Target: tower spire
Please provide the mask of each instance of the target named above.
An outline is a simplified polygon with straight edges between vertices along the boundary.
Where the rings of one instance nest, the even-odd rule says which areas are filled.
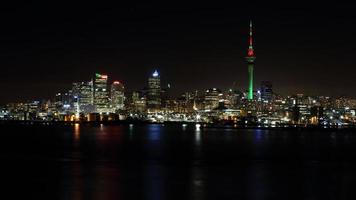
[[[249,38],[249,42],[248,55],[249,57],[253,57],[254,56],[253,41],[253,27],[252,20],[250,20],[250,25]]]

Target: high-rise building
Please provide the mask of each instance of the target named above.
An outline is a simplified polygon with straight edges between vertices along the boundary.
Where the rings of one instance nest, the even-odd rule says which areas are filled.
[[[95,74],[94,83],[94,105],[97,113],[108,112],[109,110],[109,97],[107,87],[108,76],[97,73]]]
[[[250,26],[249,39],[249,43],[248,54],[246,58],[246,59],[248,66],[248,95],[247,99],[249,100],[253,100],[254,81],[254,63],[256,58],[254,52],[253,45],[252,28],[252,21],[250,21]]]
[[[135,112],[145,112],[146,110],[146,98],[139,93],[141,92],[135,91],[132,94],[132,111]]]
[[[262,101],[264,101],[271,102],[273,94],[272,85],[272,83],[268,81],[262,81],[261,83],[261,87],[260,91],[261,93],[261,97]]]
[[[149,112],[153,112],[158,111],[161,107],[161,91],[160,76],[156,69],[153,74],[149,77],[148,82],[148,88],[147,103],[147,107]]]
[[[72,94],[72,90],[67,91],[69,92],[61,93],[57,93],[55,96],[55,98],[54,103],[57,110],[63,113],[64,112],[68,112],[72,110],[73,110],[72,107],[73,101]]]
[[[87,82],[83,82],[75,83],[73,84],[73,88],[74,98],[77,98],[78,110],[80,113],[84,113],[85,114],[94,112],[93,97],[93,82],[91,81]]]
[[[238,105],[240,96],[239,95],[239,94],[237,90],[230,89],[228,90],[224,93],[224,105],[228,108],[236,108]]]
[[[204,105],[205,109],[210,110],[214,109],[214,108],[218,107],[220,98],[221,91],[216,88],[212,88],[207,90],[206,89],[204,101]]]
[[[124,108],[125,97],[124,94],[124,85],[118,81],[114,81],[111,86],[111,104],[114,111],[123,110]]]

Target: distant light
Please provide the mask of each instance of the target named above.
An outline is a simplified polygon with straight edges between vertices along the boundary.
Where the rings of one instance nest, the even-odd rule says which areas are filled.
[[[152,75],[154,77],[158,77],[159,75],[158,71],[156,69]]]
[[[109,77],[106,75],[104,75],[97,73],[95,74],[96,78],[106,79]]]
[[[120,82],[118,81],[114,81],[113,84],[120,84]]]

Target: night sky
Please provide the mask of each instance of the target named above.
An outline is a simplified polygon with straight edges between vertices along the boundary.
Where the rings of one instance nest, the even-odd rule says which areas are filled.
[[[176,4],[168,3],[124,4],[113,5],[96,3],[71,4],[46,4],[42,2],[37,4],[28,3],[24,4],[2,5],[0,9],[0,43],[1,90],[0,103],[25,100],[51,98],[57,92],[70,89],[72,82],[85,81],[89,80],[95,71],[109,74],[111,81],[118,80],[123,82],[128,90],[142,89],[147,83],[147,78],[156,67],[160,71],[162,82],[171,84],[174,93],[214,87],[223,88],[231,87],[235,81],[238,88],[245,89],[247,85],[247,66],[244,59],[247,53],[249,20],[253,19],[254,25],[256,63],[255,67],[256,87],[263,80],[271,81],[275,92],[281,94],[302,93],[320,95],[344,95],[356,97],[355,77],[356,73],[356,5],[341,3],[337,5],[325,3],[321,4],[251,4],[244,3],[226,4],[217,2],[213,4],[203,3]]]

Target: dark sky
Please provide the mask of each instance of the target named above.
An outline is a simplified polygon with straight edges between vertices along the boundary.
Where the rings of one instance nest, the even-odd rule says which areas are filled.
[[[32,99],[50,98],[57,92],[71,88],[71,82],[89,80],[94,72],[107,73],[112,80],[121,80],[129,90],[139,89],[145,86],[150,73],[156,68],[160,71],[163,81],[172,85],[177,94],[181,92],[212,87],[224,88],[231,87],[234,81],[242,90],[247,84],[247,67],[244,61],[247,49],[249,19],[254,20],[255,32],[255,51],[257,56],[255,70],[256,86],[264,79],[273,82],[274,91],[281,94],[301,93],[323,95],[344,95],[356,97],[355,73],[356,69],[356,5],[344,3],[337,4],[290,3],[249,4],[245,3],[225,4],[216,1],[212,4],[204,3],[175,4],[170,2],[164,3],[100,4],[98,0],[94,3],[70,4],[61,3],[55,4],[36,3],[2,5],[0,9],[0,42],[1,92],[0,103]]]

